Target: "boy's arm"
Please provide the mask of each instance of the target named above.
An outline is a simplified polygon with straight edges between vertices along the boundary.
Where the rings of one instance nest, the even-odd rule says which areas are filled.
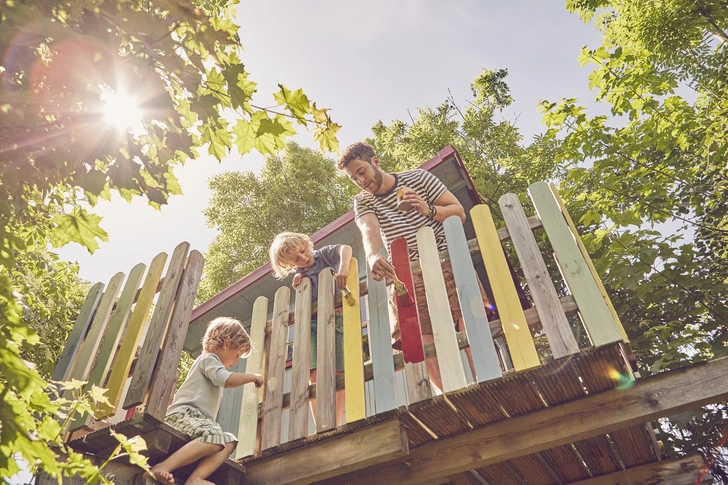
[[[336,283],[339,290],[343,290],[346,286],[349,272],[349,265],[351,260],[352,252],[352,248],[348,245],[342,244],[339,248],[340,261],[338,270],[335,276]]]
[[[260,387],[263,383],[263,377],[259,374],[250,374],[237,372],[233,372],[227,380],[225,384],[225,388],[233,388],[241,386],[245,384],[251,383],[255,383],[256,387]]]

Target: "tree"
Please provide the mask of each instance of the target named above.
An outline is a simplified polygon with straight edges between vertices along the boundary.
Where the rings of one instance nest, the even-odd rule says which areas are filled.
[[[310,126],[323,149],[336,150],[337,125],[300,90],[291,90],[281,85],[274,95],[278,108],[264,109],[252,104],[256,86],[240,61],[241,46],[228,4],[218,1],[163,0],[137,1],[68,0],[56,2],[2,0],[0,4],[0,154],[0,364],[0,476],[11,476],[17,471],[16,454],[55,477],[77,473],[72,462],[57,463],[49,444],[59,439],[41,429],[47,421],[34,419],[59,413],[59,403],[50,401],[47,382],[21,359],[21,347],[38,344],[38,335],[24,323],[20,296],[8,275],[33,247],[45,247],[48,240],[57,248],[73,240],[93,252],[107,237],[92,209],[99,197],[109,199],[112,190],[128,200],[138,195],[157,208],[171,195],[182,193],[172,169],[205,149],[220,160],[235,146],[240,155],[254,149],[266,154],[278,153],[295,129],[293,123]],[[131,120],[120,116],[137,111]]]
[[[726,28],[728,24],[728,8],[725,3],[710,1],[567,1],[567,8],[596,23],[604,33],[602,45],[595,49],[584,48],[581,63],[595,66],[589,80],[599,101],[609,104],[613,117],[591,116],[573,99],[542,104],[549,138],[561,141],[556,160],[576,165],[560,188],[573,213],[578,214],[586,241],[633,344],[643,375],[677,367],[689,362],[728,355],[725,322],[728,316],[728,220],[726,210],[728,134],[725,124],[728,101]],[[724,437],[725,404],[675,417],[663,426],[666,449],[672,455],[698,449],[714,462],[713,474],[724,483],[728,483],[726,449],[719,446]]]
[[[213,177],[209,183],[213,194],[205,213],[209,226],[218,229],[219,233],[207,250],[205,273],[198,292],[198,299],[203,302],[268,261],[268,249],[275,235],[283,231],[292,231],[312,234],[352,208],[350,198],[355,194],[355,186],[338,171],[334,161],[325,157],[319,152],[290,142],[282,156],[267,156],[260,177],[251,172],[229,172]]]

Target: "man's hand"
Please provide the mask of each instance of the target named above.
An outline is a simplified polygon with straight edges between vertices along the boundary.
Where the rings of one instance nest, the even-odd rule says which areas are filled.
[[[349,273],[348,268],[340,268],[338,272],[334,274],[335,281],[337,286],[340,291],[344,289],[347,285],[347,282]]]
[[[376,281],[381,281],[386,278],[393,279],[397,276],[395,275],[394,269],[390,263],[380,255],[372,255],[368,260],[371,270],[373,276]]]
[[[303,277],[300,273],[296,273],[293,278],[292,283],[292,285],[294,289],[300,284],[303,278]]]
[[[402,199],[412,204],[413,209],[419,213],[424,215],[428,215],[430,211],[428,203],[418,194],[413,190],[408,188],[404,192]]]

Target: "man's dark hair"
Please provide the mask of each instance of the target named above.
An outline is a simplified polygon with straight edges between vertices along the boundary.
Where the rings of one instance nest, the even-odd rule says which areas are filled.
[[[339,170],[344,170],[348,164],[355,160],[359,159],[371,163],[371,159],[376,155],[372,146],[363,142],[357,142],[348,146],[341,155],[338,160],[337,166]]]

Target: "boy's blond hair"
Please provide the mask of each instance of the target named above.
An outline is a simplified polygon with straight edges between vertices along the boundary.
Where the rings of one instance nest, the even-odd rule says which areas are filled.
[[[269,254],[274,276],[279,279],[283,279],[294,270],[295,266],[290,264],[291,256],[299,251],[307,249],[313,249],[313,244],[309,236],[304,234],[291,232],[284,232],[277,235],[274,239],[269,250]]]
[[[218,317],[209,323],[202,341],[203,351],[206,353],[211,353],[219,350],[242,349],[244,358],[251,352],[252,348],[249,335],[239,320],[228,317]]]

